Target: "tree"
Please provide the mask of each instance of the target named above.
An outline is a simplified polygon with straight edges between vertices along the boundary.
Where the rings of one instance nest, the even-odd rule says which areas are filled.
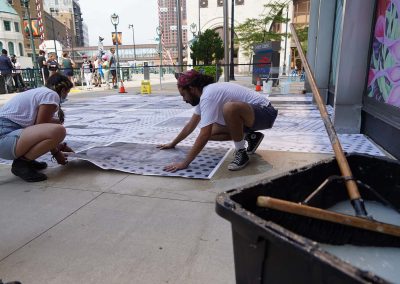
[[[263,43],[267,41],[281,41],[286,35],[286,33],[279,33],[274,31],[271,25],[272,23],[277,24],[287,23],[286,16],[282,16],[282,12],[286,5],[285,3],[273,2],[275,3],[265,4],[264,6],[266,11],[270,12],[267,14],[261,14],[259,19],[255,19],[257,18],[248,19],[243,23],[235,27],[236,32],[238,36],[238,40],[242,47],[246,56],[250,56],[252,54],[253,46],[258,43]]]
[[[196,41],[194,41],[191,47],[191,51],[192,51],[190,55],[192,59],[194,58],[198,61],[202,61],[205,65],[209,65],[216,62],[224,57],[224,51],[223,42],[218,33],[212,30],[208,29],[200,35]]]
[[[298,37],[299,41],[302,46],[302,48],[305,54],[307,52],[308,44],[308,30],[309,30],[308,26],[304,26],[306,27],[300,28],[301,27],[296,28],[296,33]]]

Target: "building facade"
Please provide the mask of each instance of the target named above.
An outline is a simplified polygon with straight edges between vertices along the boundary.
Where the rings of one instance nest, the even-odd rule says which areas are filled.
[[[208,29],[216,30],[223,40],[223,9],[224,1],[220,0],[187,0],[187,26],[194,25],[199,33]],[[284,34],[286,31],[290,34],[289,24],[294,23],[299,27],[303,27],[308,25],[310,6],[310,0],[276,0],[277,3],[287,4],[281,13],[287,16],[289,21],[288,25],[284,24],[277,25],[272,22],[267,28]],[[268,14],[269,11],[264,6],[269,1],[249,0],[234,0],[234,25],[236,26],[244,22],[250,18],[260,18],[261,14]],[[289,36],[288,38],[282,38],[280,54],[280,66],[274,67],[280,67],[282,72],[284,62],[287,69],[294,67],[298,54],[294,45]],[[239,65],[234,72],[247,73],[251,68],[251,56],[248,56],[236,41],[234,44],[235,65],[237,62]],[[231,27],[232,4],[229,0],[228,11],[228,15],[229,31]],[[190,34],[188,39],[192,40],[196,35]]]
[[[168,64],[172,64],[176,62],[177,54],[178,31],[177,18],[177,7],[176,9],[177,1],[175,0],[158,0],[159,25],[162,33],[161,38],[163,53],[164,58]],[[182,42],[184,46],[187,45],[188,39],[187,15],[186,4],[186,0],[181,0],[181,15],[182,37]]]
[[[22,29],[20,17],[16,10],[10,5],[8,1],[4,0],[0,0],[0,49],[6,49],[9,55],[15,54],[20,62],[22,66],[32,66],[32,61],[27,55],[24,45],[24,37],[22,33]]]

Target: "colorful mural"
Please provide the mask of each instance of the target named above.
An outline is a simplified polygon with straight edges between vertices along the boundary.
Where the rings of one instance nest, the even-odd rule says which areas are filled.
[[[373,41],[372,46],[372,51],[368,81],[367,96],[376,99],[377,101],[400,107],[400,25],[399,21],[400,5],[400,0],[377,0],[377,14]]]

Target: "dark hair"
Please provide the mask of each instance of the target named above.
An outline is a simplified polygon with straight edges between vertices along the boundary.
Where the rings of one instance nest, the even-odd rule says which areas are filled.
[[[51,76],[48,79],[45,86],[50,89],[54,90],[59,96],[63,90],[70,90],[73,86],[72,82],[70,81],[68,77],[59,73],[56,73]],[[61,123],[63,123],[65,119],[65,116],[63,110],[61,109],[61,105],[59,105],[58,116]]]
[[[215,82],[214,78],[211,76],[199,73],[186,85],[184,86],[179,86],[179,88],[184,89],[189,89],[189,87],[193,87],[197,88],[202,92],[204,87]]]
[[[45,52],[44,50],[39,50],[39,54],[41,55],[46,53]]]
[[[8,53],[6,49],[2,49],[2,54],[7,55]]]

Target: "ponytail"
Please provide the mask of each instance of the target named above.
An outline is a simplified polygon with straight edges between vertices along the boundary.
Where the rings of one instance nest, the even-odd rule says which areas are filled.
[[[64,90],[70,90],[73,86],[72,82],[69,79],[69,78],[59,73],[56,73],[51,76],[48,79],[45,86],[50,89],[54,91],[60,96],[61,96],[61,92]],[[59,104],[58,117],[61,124],[63,123],[65,119],[65,115],[63,110],[61,108],[61,104]]]

